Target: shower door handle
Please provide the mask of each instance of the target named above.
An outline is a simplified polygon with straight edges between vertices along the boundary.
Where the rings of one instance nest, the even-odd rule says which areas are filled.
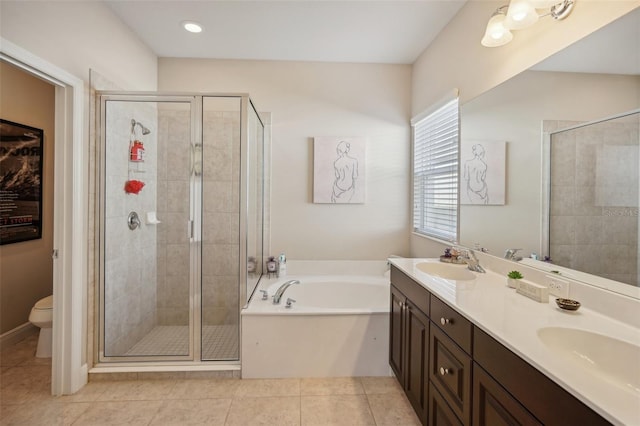
[[[189,238],[192,239],[194,238],[194,222],[193,220],[189,220],[188,226]]]

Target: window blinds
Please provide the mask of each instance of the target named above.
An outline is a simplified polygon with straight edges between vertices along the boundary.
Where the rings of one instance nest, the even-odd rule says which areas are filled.
[[[447,241],[456,241],[458,232],[458,196],[459,109],[457,97],[413,124],[413,200],[414,204],[413,213],[413,226],[414,232]]]

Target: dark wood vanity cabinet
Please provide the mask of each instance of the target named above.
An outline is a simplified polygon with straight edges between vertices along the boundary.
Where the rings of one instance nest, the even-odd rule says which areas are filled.
[[[536,419],[540,423],[521,423],[525,424],[539,424],[565,426],[574,425],[578,426],[587,425],[591,426],[610,425],[606,420],[579,400],[479,328],[475,327],[474,335],[473,354],[474,361],[490,376],[492,380]],[[505,408],[511,406],[506,398],[498,398],[499,393],[491,390],[479,373],[478,381],[482,383],[482,388],[488,389]],[[486,406],[486,402],[477,401],[475,405],[479,407]],[[482,394],[474,395],[474,400],[482,398]],[[517,410],[509,413],[516,415]],[[473,413],[475,418],[478,413]],[[480,425],[484,423],[473,423]]]
[[[392,284],[391,289],[390,347],[390,364],[398,380],[404,389],[408,399],[421,421],[425,424],[428,410],[428,376],[427,365],[429,345],[429,319],[423,308],[428,311],[430,294],[407,277],[403,275],[392,274],[392,283],[397,281],[398,285]],[[402,290],[419,297],[418,303],[414,303]]]
[[[438,426],[461,425],[485,426],[520,425],[598,426],[611,424],[547,377],[486,333],[401,271],[392,266],[391,277],[390,364],[418,416],[424,425]]]

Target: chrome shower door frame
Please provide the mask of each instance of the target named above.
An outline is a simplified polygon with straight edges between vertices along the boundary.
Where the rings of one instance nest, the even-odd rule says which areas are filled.
[[[99,313],[98,321],[95,321],[95,331],[96,363],[119,363],[173,361],[192,361],[200,359],[201,345],[200,340],[193,337],[200,335],[201,319],[200,301],[201,297],[201,230],[197,224],[201,224],[201,209],[202,203],[201,194],[195,190],[202,185],[202,176],[197,176],[193,167],[198,145],[202,146],[202,97],[188,94],[162,94],[139,92],[116,92],[106,91],[97,93],[98,111],[97,115],[99,136],[98,158],[96,164],[99,169],[99,188],[97,200],[99,228],[96,240],[97,254],[97,270],[99,271],[98,290],[95,300],[95,312]],[[107,105],[109,101],[162,103],[163,102],[188,103],[190,107],[190,141],[189,145],[190,157],[189,186],[190,190],[189,201],[189,221],[185,225],[185,230],[189,235],[189,347],[187,355],[105,356],[105,273],[106,191],[106,139],[107,135],[106,122]]]

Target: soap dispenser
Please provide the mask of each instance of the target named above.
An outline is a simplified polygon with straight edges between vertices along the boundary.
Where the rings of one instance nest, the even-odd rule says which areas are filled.
[[[286,257],[284,253],[281,253],[278,259],[278,277],[282,277],[286,276],[287,272],[286,263]]]

